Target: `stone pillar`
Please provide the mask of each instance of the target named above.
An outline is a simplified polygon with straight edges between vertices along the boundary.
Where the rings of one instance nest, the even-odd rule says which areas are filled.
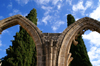
[[[49,65],[52,66],[53,60],[53,40],[51,40],[50,49],[50,54],[49,61]]]
[[[57,66],[57,45],[56,45],[58,37],[60,34],[61,33],[56,34],[50,33],[44,33],[44,43],[45,47],[44,48],[45,50],[43,51],[46,51],[46,60],[45,63],[46,61],[46,66]]]
[[[49,54],[48,49],[49,48],[47,44],[46,45],[45,49],[46,47],[46,66],[49,66],[49,57],[48,54],[49,56],[48,52]]]

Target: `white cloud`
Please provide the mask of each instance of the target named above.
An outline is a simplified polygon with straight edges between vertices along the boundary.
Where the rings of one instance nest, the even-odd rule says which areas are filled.
[[[99,20],[100,20],[100,4],[95,10],[93,10],[92,14],[91,12],[89,16],[92,18]]]
[[[65,23],[63,21],[59,21],[59,14],[58,16],[59,12],[59,9],[61,9],[62,4],[60,3],[57,4],[57,9],[53,9],[56,7],[44,6],[40,7],[46,11],[44,14],[44,17],[42,18],[42,22],[44,22],[46,26],[48,23],[48,22],[53,26],[51,27],[54,32],[56,32],[56,31],[60,26],[61,25]],[[53,15],[54,16],[51,15],[52,13]],[[62,0],[61,1],[62,3]]]
[[[9,16],[12,16],[17,14],[21,14],[21,12],[19,10],[15,9],[14,9],[12,13],[9,13]]]
[[[59,4],[57,6],[59,10],[61,8],[61,4]]]
[[[89,14],[86,14],[86,16],[89,16]]]
[[[90,41],[91,45],[100,46],[100,41],[99,43],[100,39],[100,34],[94,31],[95,32],[89,32],[91,33],[82,35],[84,39],[86,39]]]
[[[61,0],[60,0],[61,2],[63,1]]]
[[[91,7],[92,3],[92,1],[86,1],[85,6],[86,4],[86,8]]]
[[[88,53],[89,56],[93,66],[100,66],[100,46],[98,47],[94,46],[93,45]]]
[[[8,8],[12,8],[12,2],[10,2],[10,4],[6,7]]]
[[[85,10],[85,7],[83,5],[83,1],[82,1],[78,2],[78,4],[74,5],[73,5],[72,9],[74,10],[72,11],[84,10]]]
[[[91,47],[89,52],[88,53],[89,56],[91,60],[95,60],[93,59],[98,58],[98,54],[96,53],[97,49],[97,47]]]
[[[52,17],[49,15],[46,16],[42,18],[42,22],[46,23],[44,24],[47,25],[47,21],[49,21]]]
[[[45,10],[51,10],[53,8],[49,6],[48,7],[44,6],[40,7]]]
[[[9,35],[9,31],[7,30],[5,30],[1,33],[3,34],[8,33]]]
[[[25,16],[24,17],[28,15],[28,13],[26,13],[21,15]]]
[[[56,26],[52,26],[52,30],[55,31],[58,29]]]
[[[62,0],[33,0],[37,3],[43,5],[48,5],[49,2],[50,4],[50,1],[53,5],[57,5],[58,2],[62,2]]]
[[[3,19],[5,17],[1,16],[0,15],[0,19]]]
[[[41,25],[41,22],[38,21],[37,24],[40,25]]]
[[[22,13],[17,9],[13,9],[13,12],[9,13],[9,16],[11,16],[19,14],[23,16],[26,16],[28,14],[26,13]]]
[[[66,0],[66,2],[68,2],[71,6],[72,4],[72,0]]]
[[[56,32],[56,30],[62,25],[66,23],[62,21],[58,21],[54,23],[52,27],[51,27],[54,32]]]
[[[32,0],[14,0],[18,2],[18,4],[22,5],[25,4],[26,4],[30,1]]]
[[[50,1],[51,0],[33,0],[39,4],[48,4]]]
[[[69,14],[65,14],[65,18],[67,15]]]
[[[46,17],[52,10],[53,12],[53,7],[47,6],[42,6],[41,8],[45,10],[46,12],[44,14]]]
[[[79,18],[76,18],[75,21],[79,20]]]
[[[59,0],[52,0],[52,2],[55,6],[57,4]]]
[[[63,0],[36,0],[34,1],[41,5],[41,8],[45,11],[44,14],[44,15],[41,21],[38,22],[38,24],[41,23],[45,23],[43,24],[48,25],[48,23],[51,25],[53,26],[51,27],[53,31],[56,31],[60,26],[61,25],[65,23],[63,21],[59,21],[59,12],[61,8],[64,4],[62,4],[63,2]],[[51,6],[47,4],[49,4],[50,2]]]
[[[89,58],[90,56],[90,60],[93,66],[100,66],[100,34],[94,31],[95,32],[91,32],[88,34],[81,35],[83,36],[83,39],[88,40],[89,40],[90,46],[90,50],[88,52]]]
[[[2,46],[1,39],[0,41],[0,48]]]
[[[100,60],[96,60],[98,61],[92,61],[93,65],[94,66],[100,66]]]
[[[83,4],[83,0],[80,0],[78,3],[72,6],[72,10],[75,12],[80,11],[82,14],[83,16],[85,12],[90,6],[92,9],[92,1],[86,1],[85,6]]]

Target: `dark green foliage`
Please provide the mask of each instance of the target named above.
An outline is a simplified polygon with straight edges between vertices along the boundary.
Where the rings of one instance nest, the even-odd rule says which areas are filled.
[[[27,18],[31,21],[36,25],[37,25],[37,16],[36,9],[31,10],[30,13],[25,17]]]
[[[77,42],[78,40],[78,45],[76,47],[73,43],[71,46],[70,52],[72,53],[72,57],[74,58],[72,62],[71,61],[70,66],[92,66],[92,65],[89,59],[85,45],[83,40],[81,36],[78,36]]]
[[[15,36],[14,35],[15,40],[12,41],[12,46],[11,46],[6,50],[7,56],[3,58],[3,61],[2,66],[36,66],[36,48],[32,38],[30,36],[26,31],[26,30],[21,27],[20,26],[20,30],[18,34],[17,32]],[[34,9],[32,9],[28,15],[28,16],[25,17],[32,21],[36,26],[37,24],[37,17],[36,19],[37,15],[36,10]]]
[[[74,17],[70,14],[68,14],[67,17],[67,26],[68,26],[75,22],[75,21]]]
[[[77,42],[78,40],[78,45],[76,47],[73,43],[71,46],[70,52],[72,53],[72,57],[74,58],[72,62],[71,62],[69,66],[92,66],[92,65],[89,59],[87,52],[86,47],[82,38],[82,36],[78,36]],[[75,22],[75,21],[74,17],[70,14],[67,16],[67,20],[68,26]]]

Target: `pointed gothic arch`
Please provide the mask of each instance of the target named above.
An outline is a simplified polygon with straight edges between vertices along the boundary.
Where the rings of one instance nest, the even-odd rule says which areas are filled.
[[[77,45],[78,43],[76,40],[79,34],[81,35],[84,34],[85,31],[89,29],[93,31],[96,31],[100,33],[100,22],[91,18],[87,17],[83,17],[85,18],[80,19],[72,24],[67,28],[65,29],[61,35],[61,37],[57,40],[60,41],[56,44],[58,44],[60,48],[59,51],[58,62],[58,66],[68,66],[69,64],[73,59],[71,56],[70,49],[72,43],[73,41],[74,45]]]
[[[85,31],[89,29],[93,31],[96,31],[100,33],[100,22],[91,18],[87,17],[80,19],[72,24],[67,28],[62,32],[64,33],[56,34],[46,33],[42,33],[31,21],[24,17],[20,15],[16,15],[2,20],[0,22],[0,33],[4,30],[8,28],[18,24],[24,28],[30,35],[33,39],[35,43],[37,52],[37,66],[68,66],[70,62],[71,62],[73,58],[71,56],[70,49],[72,42],[73,42],[76,46],[78,42],[76,40],[79,34],[82,35]]]
[[[16,16],[9,17],[0,21],[0,33],[4,30],[8,28],[18,24],[26,30],[32,38],[34,40],[36,48],[37,54],[37,66],[42,66],[42,58],[43,54],[42,47],[42,41],[41,36],[42,38],[42,33],[38,28],[38,27],[34,25],[31,21],[24,17],[20,15],[14,15]]]

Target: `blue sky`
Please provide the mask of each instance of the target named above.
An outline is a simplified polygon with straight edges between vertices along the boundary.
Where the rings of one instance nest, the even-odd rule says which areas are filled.
[[[0,20],[4,19],[11,16],[18,14],[22,14],[20,15],[25,16],[30,12],[30,9],[31,11],[34,7],[37,11],[38,25],[37,25],[39,29],[45,33],[45,32],[54,33],[60,33],[64,31],[67,27],[67,21],[66,19],[68,14],[72,14],[75,18],[77,20],[84,17],[90,17],[100,21],[100,0],[0,0]],[[99,34],[96,32],[92,32],[88,30],[89,31],[86,31],[84,35],[82,35],[85,42],[84,42],[86,45],[91,62],[93,65],[94,66],[100,66],[100,41],[99,43],[100,38],[100,34]],[[20,31],[19,30],[19,25],[16,25],[16,26],[9,28],[3,31],[1,35],[0,36],[0,58],[4,57],[6,54],[6,49],[9,48],[9,45],[12,45],[11,40],[15,39],[12,37],[15,36],[16,32]]]

